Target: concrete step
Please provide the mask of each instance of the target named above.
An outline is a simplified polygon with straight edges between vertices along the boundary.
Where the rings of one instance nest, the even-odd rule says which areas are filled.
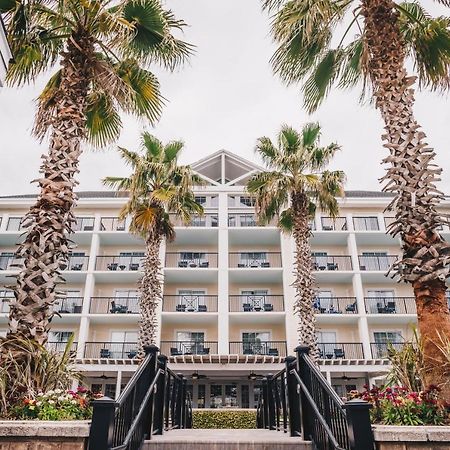
[[[151,440],[145,442],[142,450],[312,450],[312,446],[310,442],[303,441],[298,438],[291,438],[288,434],[280,432],[258,429],[241,430],[231,429],[187,429],[185,430],[174,430],[167,432],[161,436],[153,436]]]

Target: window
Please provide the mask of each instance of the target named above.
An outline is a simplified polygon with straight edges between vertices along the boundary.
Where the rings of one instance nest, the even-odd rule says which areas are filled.
[[[387,312],[395,312],[396,306],[394,298],[395,295],[394,290],[367,290],[367,296],[369,299],[367,303],[368,312],[372,314],[382,313]]]
[[[360,265],[361,270],[388,270],[390,265],[388,256],[387,252],[362,252],[362,255]]]
[[[347,384],[345,385],[332,385],[333,388],[341,399],[347,398],[347,396],[349,392],[357,390],[357,389],[356,385],[352,384]]]
[[[138,296],[138,291],[133,289],[129,290],[131,289],[116,289],[114,295],[115,298],[125,298],[123,299],[130,298],[137,298]]]
[[[240,196],[240,205],[243,206],[251,207],[255,207],[256,202],[256,198],[255,197],[245,196]]]
[[[320,330],[317,334],[318,342],[324,344],[335,344],[336,342],[336,332],[332,332],[328,331],[324,332]]]
[[[188,261],[197,260],[204,260],[205,258],[205,254],[204,252],[200,252],[184,251],[185,252],[180,252],[180,260]]]
[[[321,290],[317,293],[316,300],[315,305],[314,305],[316,309],[323,313],[324,312],[329,311],[331,307],[333,304],[333,298],[332,291],[330,290]]]
[[[9,299],[13,299],[14,297],[13,291],[5,289],[0,289],[0,312],[4,313],[8,313],[10,309],[9,308]]]
[[[22,229],[22,217],[10,217],[8,221],[7,228],[8,231],[18,231]]]
[[[353,220],[355,230],[370,231],[378,231],[379,229],[378,217],[374,216],[372,217],[354,217]]]
[[[50,331],[49,334],[49,342],[64,342],[62,343],[68,342],[68,341],[73,334],[73,332],[71,331]]]
[[[254,343],[265,342],[270,341],[270,332],[243,332],[242,335],[242,339],[244,343],[248,342],[249,343]]]
[[[249,390],[249,385],[245,384],[244,383],[241,387],[241,408],[249,408],[250,406],[249,401],[250,403],[250,399],[249,395],[250,391]]]
[[[375,343],[385,344],[386,343],[399,343],[403,341],[403,338],[401,332],[395,331],[384,331],[382,332],[374,332],[374,339]]]
[[[240,260],[241,264],[246,265],[244,266],[256,267],[260,266],[261,263],[267,261],[267,253],[265,252],[241,252],[240,255]]]
[[[138,333],[135,331],[112,331],[111,334],[111,340],[114,344],[114,342],[119,343],[137,343],[138,337]]]
[[[180,342],[184,342],[203,343],[204,341],[204,337],[205,333],[203,332],[178,331],[177,330],[176,337],[177,341]]]
[[[241,290],[241,302],[245,312],[247,310],[254,311],[262,311],[266,302],[266,298],[269,292],[266,288],[262,290]]]
[[[200,384],[198,385],[197,404],[197,408],[205,408],[206,394],[206,387],[204,384]]]
[[[14,252],[1,252],[0,255],[0,270],[8,270],[9,267],[12,263],[14,259]]]
[[[205,197],[207,196],[195,196],[195,202],[199,204],[200,205],[206,205],[207,198]]]

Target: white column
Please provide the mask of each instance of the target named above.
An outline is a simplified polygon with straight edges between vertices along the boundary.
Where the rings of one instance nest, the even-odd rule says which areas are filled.
[[[159,318],[158,325],[156,332],[156,342],[159,347],[161,346],[161,336],[163,323],[162,308],[162,301],[157,304],[157,317]],[[165,270],[165,266],[166,244],[165,240],[161,243],[159,255],[161,268],[162,266],[163,276],[161,282],[161,291],[164,296],[164,290]]]
[[[315,224],[315,230],[321,231],[322,229],[322,227],[321,214],[319,210],[316,210],[314,218]]]
[[[382,231],[386,232],[386,226],[384,218],[384,214],[381,212],[377,214],[377,215],[379,226],[380,231]]]
[[[6,231],[7,227],[7,226],[9,219],[10,214],[8,213],[3,213],[2,215],[2,219],[0,225],[0,232],[2,232]]]
[[[281,245],[283,284],[283,289],[285,312],[285,323],[287,347],[287,352],[292,355],[298,344],[298,337],[297,328],[298,316],[293,314],[296,295],[296,291],[293,285],[294,281],[294,275],[293,270],[295,257],[294,252],[295,246],[293,238],[291,235],[281,234],[280,237],[281,241]]]
[[[332,381],[331,373],[330,371],[326,371],[325,373],[327,381],[331,386],[331,379]]]
[[[115,397],[116,401],[121,392],[122,376],[122,371],[119,369],[117,371],[116,388]]]
[[[349,213],[348,213],[345,215],[347,224],[347,230],[352,231],[354,231],[353,215]]]
[[[228,290],[229,292],[228,255],[229,251],[228,238],[228,198],[227,193],[219,193],[219,200],[218,217],[219,221],[218,234],[218,318],[218,350],[219,354],[229,354],[229,309],[228,305],[229,301]]]

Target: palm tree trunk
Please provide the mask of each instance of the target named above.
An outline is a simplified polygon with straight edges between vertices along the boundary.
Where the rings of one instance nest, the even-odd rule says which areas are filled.
[[[312,266],[311,249],[309,241],[310,237],[309,216],[309,198],[303,193],[293,193],[291,199],[294,219],[293,230],[293,235],[296,247],[295,253],[294,274],[295,280],[293,284],[296,290],[296,300],[294,306],[294,313],[298,315],[298,328],[297,328],[299,343],[310,347],[310,356],[316,361],[319,357],[319,352],[317,344],[316,323],[314,307],[313,308],[315,298],[314,279],[312,272]]]
[[[46,342],[52,314],[52,306],[55,301],[57,284],[63,280],[59,272],[66,267],[70,250],[67,234],[71,233],[75,219],[73,211],[76,201],[76,196],[73,191],[76,183],[74,176],[78,171],[78,163],[81,152],[80,143],[85,135],[85,118],[84,111],[88,88],[88,55],[93,49],[91,42],[86,38],[74,35],[62,57],[62,69],[61,82],[54,110],[47,124],[37,123],[35,127],[51,126],[52,130],[48,155],[42,156],[41,178],[37,180],[40,187],[40,192],[36,201],[24,218],[24,226],[28,228],[25,239],[16,252],[16,257],[24,259],[24,266],[17,278],[17,284],[14,289],[15,301],[11,302],[8,337],[18,337],[34,339],[42,345]]]
[[[144,274],[139,284],[140,296],[140,312],[141,316],[139,326],[138,359],[145,356],[144,347],[152,344],[156,344],[156,334],[158,327],[157,307],[162,300],[162,271],[160,261],[160,249],[162,240],[161,236],[156,230],[152,230],[149,234],[146,240],[146,254],[144,258]]]
[[[436,210],[443,196],[436,186],[441,170],[433,164],[435,153],[424,141],[425,135],[413,115],[414,91],[411,87],[416,77],[408,77],[404,67],[405,53],[398,23],[398,15],[392,0],[362,0],[362,12],[365,19],[364,41],[369,55],[369,74],[371,78],[377,107],[380,111],[385,124],[384,145],[391,153],[383,162],[390,165],[383,179],[388,182],[383,190],[396,195],[387,209],[395,211],[395,221],[388,230],[393,235],[400,235],[402,242],[403,258],[394,264],[390,272],[413,285],[417,303],[419,330],[423,341],[426,366],[426,380],[428,384],[436,384],[445,388],[445,397],[450,399],[450,386],[445,387],[449,377],[444,375],[445,357],[437,346],[439,332],[443,339],[450,340],[450,316],[445,296],[445,280],[449,273],[448,259],[450,255],[450,245],[439,235],[438,230],[444,219]]]

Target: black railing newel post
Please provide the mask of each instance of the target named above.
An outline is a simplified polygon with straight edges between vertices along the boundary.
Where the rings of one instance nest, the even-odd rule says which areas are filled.
[[[107,450],[113,446],[115,409],[116,404],[114,400],[108,397],[103,397],[93,401],[93,413],[89,438],[89,450]]]
[[[263,408],[262,415],[262,424],[264,429],[270,428],[269,427],[269,413],[268,408],[269,400],[268,381],[266,376],[262,380],[262,410]]]
[[[153,426],[154,434],[161,435],[163,434],[164,426],[164,415],[166,390],[166,386],[167,362],[168,358],[163,355],[159,355],[157,363],[157,370],[162,371],[157,382],[156,387],[156,392],[154,405],[154,409]]]
[[[309,403],[303,391],[300,389],[300,413],[302,424],[302,435],[305,440],[310,440],[313,433],[312,414],[308,412]],[[306,386],[309,391],[311,389],[309,377],[307,375],[308,371],[307,370],[306,364],[304,357],[309,355],[310,350],[309,346],[305,345],[300,345],[295,348],[295,350],[297,357],[297,361],[298,373],[300,378]]]
[[[182,428],[183,404],[184,395],[183,392],[183,374],[179,373],[176,376],[180,379],[174,379],[174,387],[176,384],[176,390],[175,395],[176,395],[174,415],[174,425],[180,429]]]
[[[153,381],[155,379],[158,367],[158,356],[159,348],[154,344],[148,346],[144,346],[144,351],[147,357],[151,354],[151,359],[148,370],[149,386]],[[147,407],[147,417],[145,429],[147,430],[147,435],[148,439],[151,439],[153,428],[154,401],[154,396],[150,400]],[[135,406],[140,407],[140,404]]]
[[[348,433],[350,444],[350,450],[370,450],[374,449],[374,438],[370,418],[370,411],[371,407],[370,403],[360,399],[353,399],[344,404],[346,412],[348,427]]]
[[[285,359],[286,366],[287,392],[287,397],[289,420],[290,435],[293,437],[297,437],[301,435],[301,425],[300,402],[297,379],[294,374],[290,374],[292,370],[298,370],[297,363],[297,358],[293,356],[287,356]]]
[[[182,419],[181,425],[182,429],[187,428],[188,413],[187,408],[187,379],[183,377],[181,382],[182,388],[182,414],[181,421]]]
[[[268,374],[266,378],[267,378],[267,389],[268,397],[267,401],[268,421],[267,425],[269,430],[276,430],[276,413],[275,409],[276,407],[275,403],[274,390],[274,383],[273,374]]]

